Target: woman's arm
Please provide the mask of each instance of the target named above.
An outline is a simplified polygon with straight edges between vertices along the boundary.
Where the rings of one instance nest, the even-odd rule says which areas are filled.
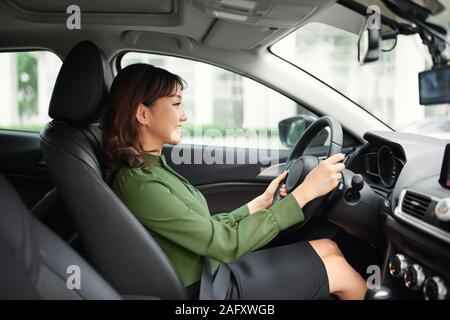
[[[340,172],[345,165],[336,162],[343,159],[340,155],[336,155],[324,161],[309,173],[302,184],[280,201],[269,208],[255,211],[236,223],[226,223],[194,211],[175,195],[167,184],[153,180],[144,180],[137,183],[129,183],[122,181],[118,190],[122,200],[144,226],[163,237],[191,251],[203,256],[208,256],[227,263],[235,260],[241,256],[265,245],[281,231],[306,219],[302,208],[308,201],[328,192],[338,184]]]
[[[271,181],[265,192],[252,200],[247,204],[250,214],[263,209],[269,208],[272,204],[275,193],[276,192],[281,181],[286,178],[287,174],[286,169],[281,175]]]
[[[271,181],[265,192],[252,200],[247,204],[249,209],[250,214],[251,214],[259,210],[266,209],[272,205],[274,196],[278,189],[281,182],[285,179],[287,175],[286,169],[281,175]],[[311,200],[308,196],[308,193],[302,191],[297,193],[295,197],[298,202],[299,206],[303,208]],[[283,197],[287,195],[283,194]]]
[[[280,176],[272,180],[265,192],[259,196],[255,198],[246,204],[228,213],[222,213],[216,214],[212,216],[213,219],[227,223],[233,226],[235,223],[240,221],[249,215],[260,210],[267,209],[272,205],[274,194],[278,187],[280,182],[286,177],[287,171],[284,171]]]
[[[344,154],[341,153],[334,155],[323,161],[306,176],[305,180],[295,189],[292,192],[300,207],[302,208],[310,201],[327,193],[335,187],[336,187],[340,179],[340,173],[345,167],[345,165],[339,162],[346,158]],[[287,171],[284,171],[282,174],[273,180],[263,194],[257,197],[248,203],[250,214],[259,210],[269,208],[272,204],[275,193],[278,189],[279,185],[287,176]],[[282,186],[282,197],[286,196],[286,191]]]
[[[191,251],[203,256],[208,256],[214,259],[228,263],[247,253],[262,247],[275,237],[280,231],[300,222],[304,219],[302,211],[294,197],[290,195],[270,208],[257,211],[233,225],[207,217],[193,211],[182,201],[171,192],[170,187],[161,182],[151,181],[142,184],[123,194],[121,198],[142,224],[159,235]]]

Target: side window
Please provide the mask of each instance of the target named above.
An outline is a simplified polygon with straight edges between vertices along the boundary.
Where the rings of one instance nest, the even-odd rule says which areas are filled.
[[[44,51],[25,51],[21,52],[0,52],[0,95],[2,98],[0,105],[0,129],[20,130],[31,131],[39,131],[45,123],[49,121],[48,112],[48,108],[51,95],[57,75],[62,63],[61,59],[52,52]]]
[[[246,147],[270,149],[287,149],[287,145],[281,142],[277,124],[284,119],[299,115],[305,115],[309,119],[315,116],[305,108],[280,93],[257,82],[230,71],[204,63],[181,58],[146,53],[128,52],[122,57],[121,64],[122,68],[135,63],[148,63],[179,75],[188,83],[183,95],[183,106],[188,118],[187,122],[182,131],[183,143],[213,145],[217,146]]]

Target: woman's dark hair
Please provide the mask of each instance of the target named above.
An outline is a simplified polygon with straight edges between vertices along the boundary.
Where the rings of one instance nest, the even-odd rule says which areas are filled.
[[[103,148],[104,152],[103,167],[105,180],[110,183],[114,175],[121,166],[137,167],[146,165],[143,155],[144,151],[138,139],[138,123],[136,117],[137,109],[140,103],[150,108],[157,99],[171,95],[178,86],[185,89],[185,81],[180,77],[164,69],[152,66],[152,65],[139,63],[128,66],[120,71],[115,78],[112,84],[105,113],[103,119]]]

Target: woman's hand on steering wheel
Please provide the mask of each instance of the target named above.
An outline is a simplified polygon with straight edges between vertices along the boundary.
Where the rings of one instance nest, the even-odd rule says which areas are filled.
[[[285,169],[280,175],[271,181],[269,185],[263,193],[248,203],[248,207],[251,214],[259,210],[264,209],[271,207],[274,196],[277,191],[280,184],[287,176],[287,172]]]
[[[345,157],[343,153],[338,153],[324,160],[307,175],[302,183],[291,192],[302,208],[309,202],[316,198],[326,194],[335,188],[341,179],[341,172],[345,167],[344,163],[340,163]],[[271,182],[265,191],[262,195],[249,202],[249,206],[250,214],[261,209],[269,208],[272,204],[272,200],[274,196],[275,192],[279,191],[282,198],[286,196],[287,192],[284,184],[280,186],[280,184],[287,176],[288,171],[285,170],[281,175],[271,181]]]
[[[271,181],[269,185],[264,192],[262,196],[263,196],[267,205],[266,208],[270,207],[272,203],[273,198],[275,194],[275,193],[279,187],[281,182],[287,177],[287,170],[284,170],[280,175]]]
[[[337,153],[323,161],[311,171],[306,176],[303,182],[296,188],[292,192],[297,201],[302,208],[309,202],[332,191],[338,185],[342,178],[341,171],[345,169],[345,165],[341,162],[345,157],[345,155],[341,153]]]
[[[287,192],[285,184],[283,184],[280,188],[280,194],[281,198],[283,198],[287,196]]]

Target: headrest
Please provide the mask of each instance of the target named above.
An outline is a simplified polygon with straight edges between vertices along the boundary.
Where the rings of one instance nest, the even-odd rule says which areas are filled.
[[[112,81],[112,73],[103,53],[95,44],[89,41],[83,41],[74,46],[65,59],[58,75],[53,91],[49,108],[49,115],[52,119],[65,121],[79,125],[83,125],[92,123],[99,119],[109,89]]]

